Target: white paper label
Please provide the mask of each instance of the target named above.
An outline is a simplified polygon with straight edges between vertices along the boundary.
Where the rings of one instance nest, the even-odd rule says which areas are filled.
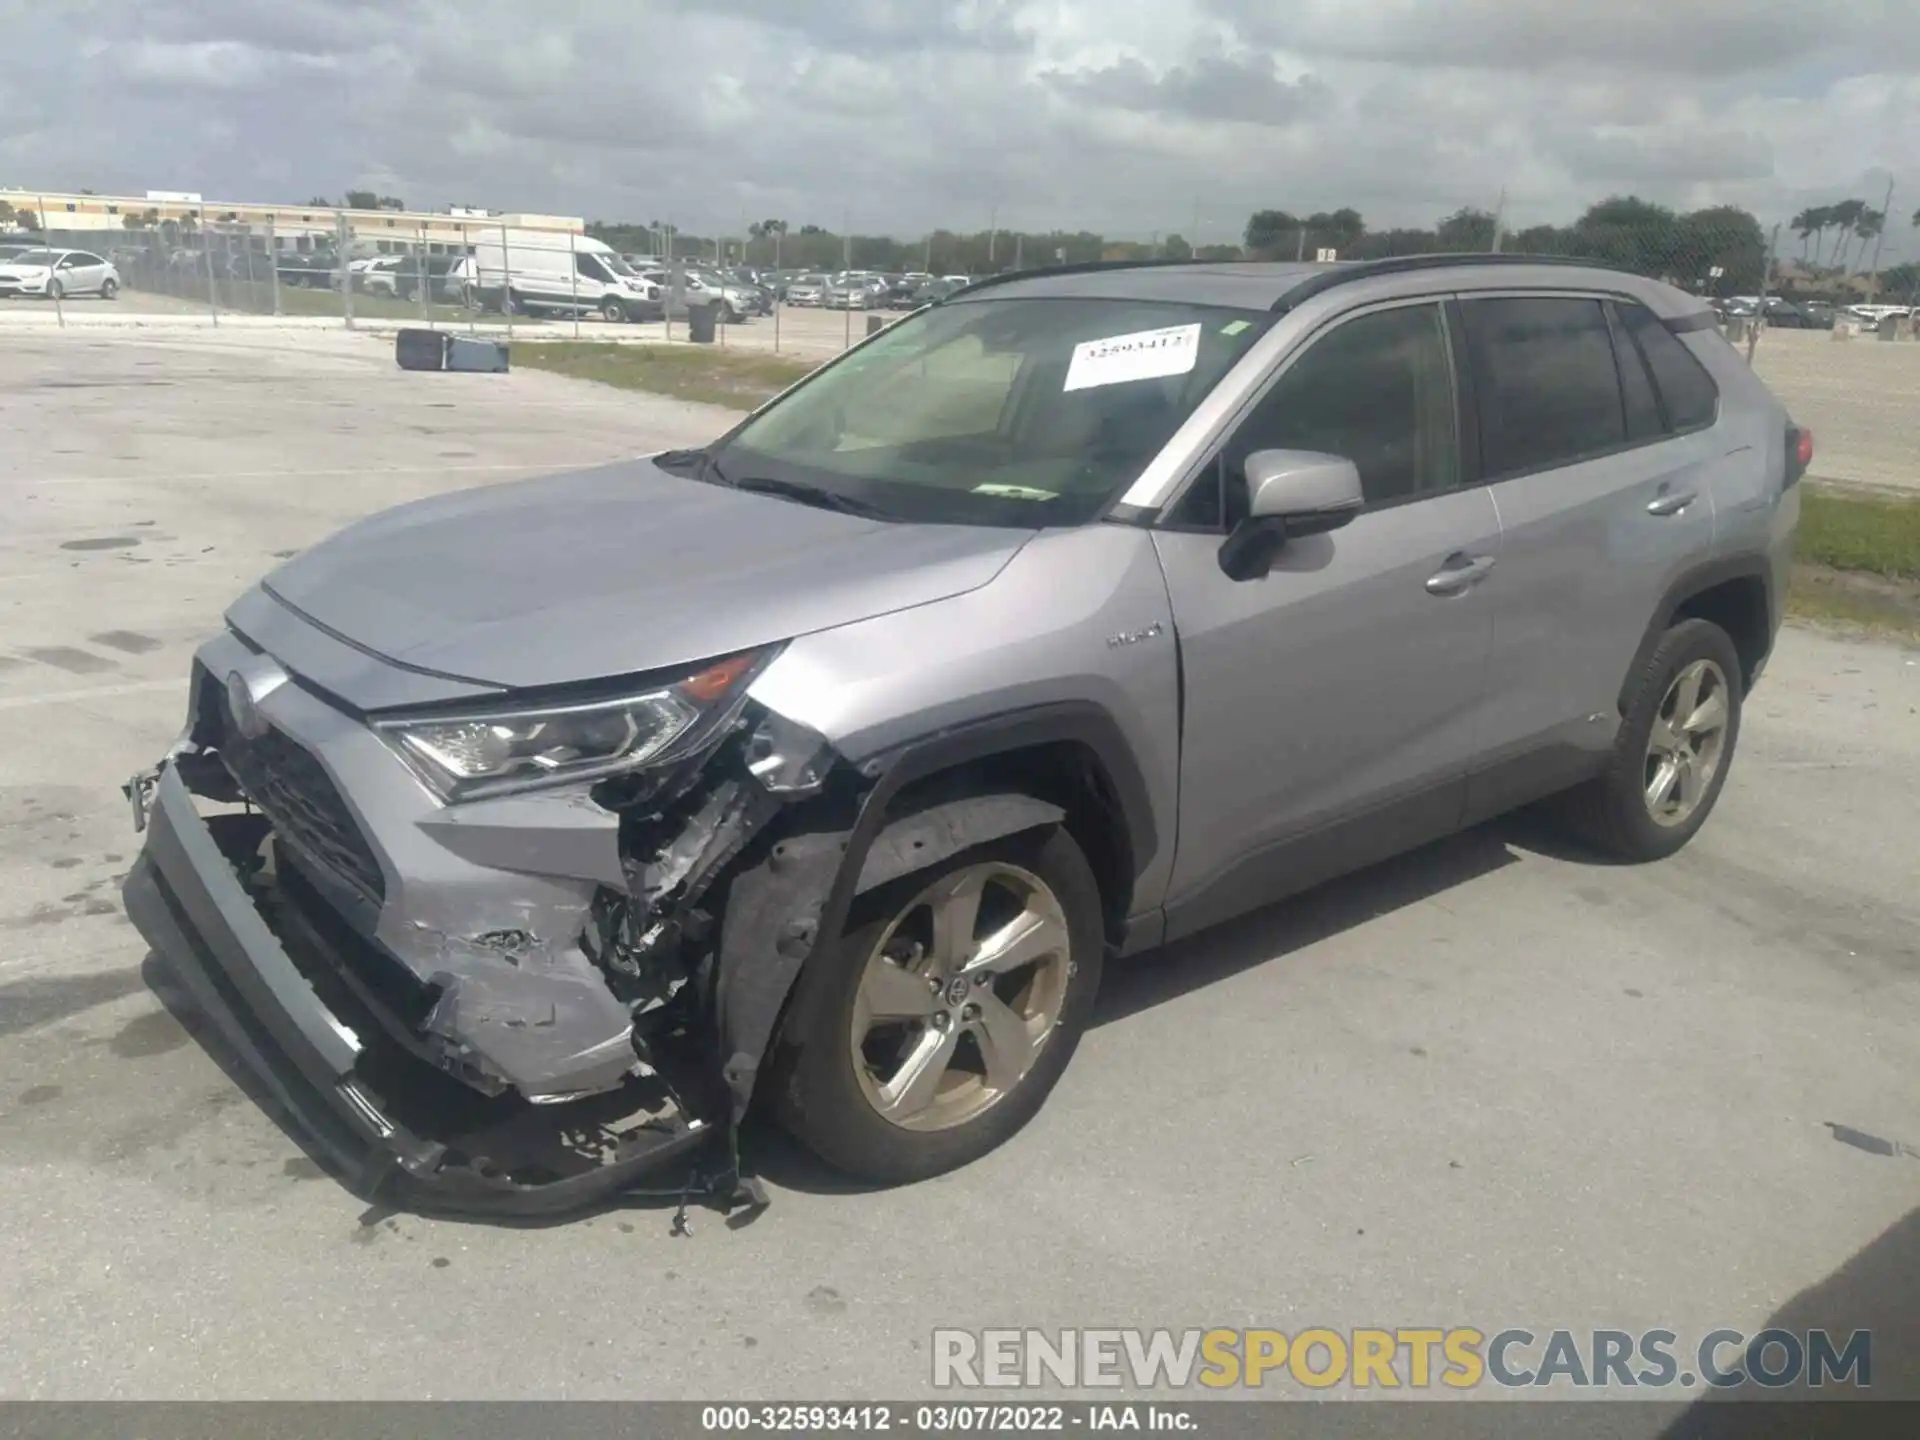
[[[1075,346],[1063,391],[1068,392],[1140,380],[1189,374],[1197,363],[1201,324],[1194,324],[1134,333],[1086,342]]]

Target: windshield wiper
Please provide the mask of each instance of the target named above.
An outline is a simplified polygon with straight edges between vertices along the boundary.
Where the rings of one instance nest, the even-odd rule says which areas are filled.
[[[897,518],[881,507],[860,499],[802,482],[764,477],[744,477],[724,482],[739,490],[772,496],[819,508],[872,519],[891,520]]]
[[[653,464],[672,473],[685,475],[699,482],[730,487],[732,481],[721,472],[716,458],[711,450],[706,448],[692,448],[667,451],[653,457]]]
[[[665,451],[653,457],[653,462],[661,468],[673,471],[689,470],[704,471],[710,459],[708,451],[703,448],[692,448]]]

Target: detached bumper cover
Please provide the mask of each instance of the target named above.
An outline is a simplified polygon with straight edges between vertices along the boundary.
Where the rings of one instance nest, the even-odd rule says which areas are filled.
[[[603,1132],[601,1142],[587,1158],[540,1153],[532,1164],[506,1159],[516,1148],[488,1145],[514,1126],[559,1130],[579,1121],[575,1106],[517,1106],[509,1116],[497,1106],[483,1125],[441,1140],[403,1121],[405,1087],[391,1083],[396,1066],[417,1065],[423,1087],[438,1078],[418,1062],[386,1054],[392,1043],[373,1026],[355,1027],[323,999],[244,887],[213,827],[248,821],[239,815],[203,819],[180,773],[167,765],[153,784],[144,848],[122,887],[128,916],[215,1026],[234,1056],[303,1129],[317,1149],[356,1193],[419,1209],[546,1216],[600,1203],[662,1172],[693,1176],[695,1154],[724,1133],[674,1107],[670,1118]],[[602,1097],[589,1124],[601,1124],[607,1108]]]

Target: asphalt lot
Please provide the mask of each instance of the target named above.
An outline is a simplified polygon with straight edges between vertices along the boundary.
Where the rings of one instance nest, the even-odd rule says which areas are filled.
[[[745,1229],[696,1213],[691,1237],[670,1236],[666,1209],[641,1205],[539,1230],[368,1215],[237,1089],[154,993],[166,980],[118,909],[116,883],[136,848],[117,786],[177,733],[190,650],[260,571],[354,516],[420,495],[702,439],[725,415],[536,374],[403,375],[380,343],[346,334],[96,333],[8,334],[0,374],[0,1019],[0,1394],[9,1397],[912,1397],[926,1391],[934,1326],[1447,1326],[1758,1331],[1771,1316],[1877,1332],[1875,1388],[1920,1394],[1920,1160],[1837,1142],[1827,1123],[1920,1147],[1920,655],[1790,630],[1750,708],[1732,785],[1702,839],[1672,862],[1640,870],[1587,865],[1521,821],[1482,829],[1113,972],[1099,1022],[1042,1117],[1010,1146],[970,1170],[908,1190],[853,1194],[764,1131],[751,1144],[776,1199]]]

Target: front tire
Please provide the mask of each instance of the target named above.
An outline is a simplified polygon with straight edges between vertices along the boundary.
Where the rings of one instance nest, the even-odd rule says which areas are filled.
[[[1562,809],[1571,829],[1605,854],[1630,862],[1652,861],[1675,854],[1698,832],[1715,805],[1731,768],[1742,712],[1743,673],[1736,648],[1724,629],[1705,620],[1687,619],[1668,629],[1633,681],[1612,757],[1602,775],[1566,795]]]
[[[624,306],[617,298],[609,297],[602,301],[599,310],[602,319],[609,323],[623,323],[628,317]]]
[[[118,282],[110,278],[103,282],[100,293],[102,299],[106,301],[113,301],[117,296],[119,289]]]
[[[827,1163],[856,1178],[885,1185],[920,1180],[966,1165],[1004,1143],[1033,1117],[1062,1074],[1093,1012],[1105,943],[1098,883],[1081,849],[1063,829],[1054,827],[982,845],[858,898],[846,932],[815,955],[799,978],[777,1053],[774,1103],[785,1126]]]
[[[46,294],[49,299],[60,300],[64,298],[65,292],[63,283],[57,279],[49,281]]]

